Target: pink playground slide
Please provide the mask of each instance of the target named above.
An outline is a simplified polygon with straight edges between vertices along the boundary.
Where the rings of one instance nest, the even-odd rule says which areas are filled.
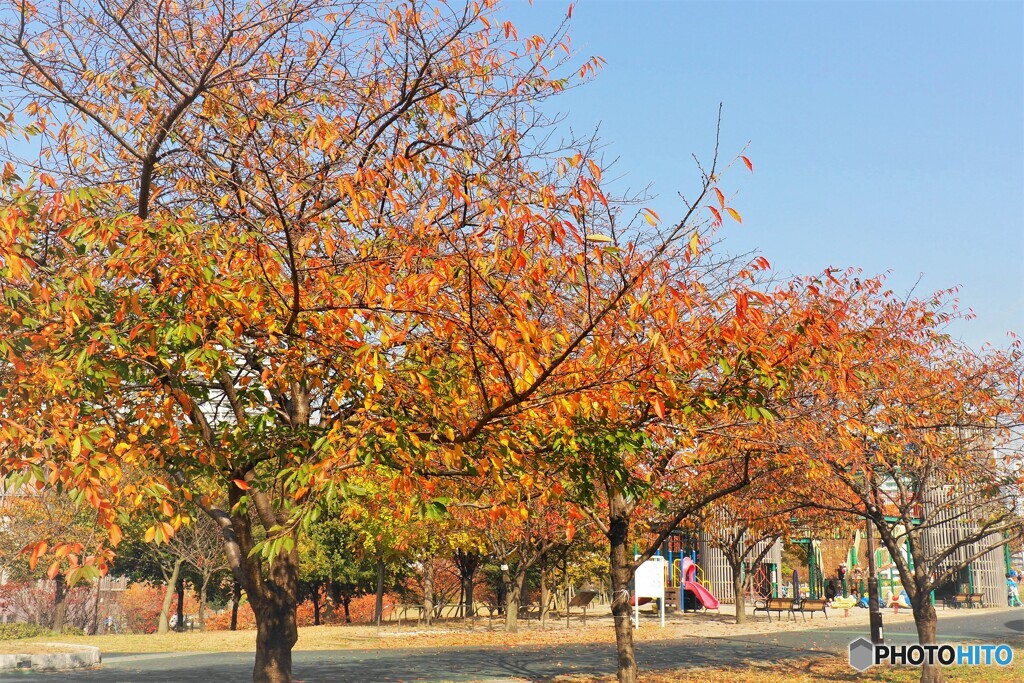
[[[684,557],[682,563],[683,579],[683,588],[693,592],[705,609],[719,609],[719,600],[702,585],[696,581],[696,566],[690,557]]]

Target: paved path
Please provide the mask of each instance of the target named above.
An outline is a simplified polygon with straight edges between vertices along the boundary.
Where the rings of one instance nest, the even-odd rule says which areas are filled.
[[[577,645],[424,649],[348,650],[294,653],[295,680],[309,683],[322,681],[364,683],[503,681],[540,681],[565,673],[604,674],[614,672],[614,648],[606,644],[583,644]],[[848,642],[865,633],[860,629],[843,624],[835,618],[829,628],[724,638],[696,638],[640,643],[636,649],[641,666],[648,669],[666,669],[684,667],[741,667],[751,661],[798,659],[829,653],[844,654]],[[22,683],[88,682],[133,683],[227,683],[251,681],[252,654],[248,653],[176,653],[172,654],[106,654],[102,669],[71,673],[10,675],[0,680]],[[976,613],[940,618],[941,637],[954,641],[978,640],[1009,643],[1024,648],[1024,611],[980,611]],[[913,623],[903,623],[886,629],[886,638],[895,642],[914,638]]]

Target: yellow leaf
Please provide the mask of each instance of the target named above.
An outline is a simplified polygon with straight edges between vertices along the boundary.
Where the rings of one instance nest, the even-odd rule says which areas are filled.
[[[155,526],[150,526],[146,531],[144,537],[144,542],[153,542],[156,532]]]
[[[384,386],[384,379],[380,373],[374,373],[373,380],[374,386],[377,391],[381,391]]]
[[[731,208],[726,208],[726,210],[732,218],[738,222],[738,223],[742,223],[742,219],[740,214],[734,209],[730,207]]]
[[[609,243],[613,241],[611,237],[601,234],[589,234],[586,236],[586,240],[592,242],[605,243]]]
[[[643,209],[642,213],[646,221],[652,226],[656,226],[660,220],[660,218],[657,213],[650,209]]]
[[[71,458],[74,459],[80,455],[81,451],[81,440],[80,436],[76,436],[72,443],[71,448]]]

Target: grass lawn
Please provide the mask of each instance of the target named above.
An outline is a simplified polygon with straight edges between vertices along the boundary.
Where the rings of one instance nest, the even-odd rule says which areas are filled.
[[[32,655],[33,654],[48,654],[79,651],[75,648],[64,647],[60,644],[49,645],[44,643],[17,640],[15,641],[6,641],[0,642],[0,654]]]
[[[768,666],[746,669],[679,669],[672,671],[650,672],[641,671],[640,679],[646,683],[683,683],[694,681],[706,683],[917,683],[920,678],[920,670],[914,667],[874,667],[860,674],[850,667],[843,657],[825,655],[819,659],[778,663]],[[945,669],[946,679],[949,683],[1019,683],[1024,680],[1024,663],[1015,662],[1009,667],[990,666],[984,667],[949,667]],[[584,676],[562,676],[555,679],[553,683],[614,683],[615,676],[596,678]]]

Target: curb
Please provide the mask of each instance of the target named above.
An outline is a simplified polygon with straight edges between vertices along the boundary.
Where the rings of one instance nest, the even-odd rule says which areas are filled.
[[[42,654],[10,654],[0,655],[0,671],[22,670],[45,671],[57,671],[92,667],[101,663],[100,651],[98,647],[82,645],[74,645],[58,643],[40,643],[40,645],[59,647],[67,651]]]

